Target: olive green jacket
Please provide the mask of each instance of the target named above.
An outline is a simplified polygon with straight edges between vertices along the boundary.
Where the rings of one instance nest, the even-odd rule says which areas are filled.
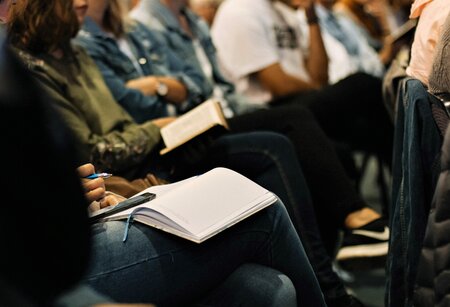
[[[102,171],[121,172],[127,172],[145,159],[152,150],[156,149],[160,142],[159,128],[149,121],[139,124],[135,123],[125,110],[116,102],[103,80],[102,76],[94,62],[80,46],[73,46],[73,57],[65,58],[59,60],[49,55],[31,55],[18,49],[19,56],[31,71],[38,82],[51,97],[57,109],[61,114],[66,123],[73,131],[79,143],[81,157],[85,162],[89,161]]]

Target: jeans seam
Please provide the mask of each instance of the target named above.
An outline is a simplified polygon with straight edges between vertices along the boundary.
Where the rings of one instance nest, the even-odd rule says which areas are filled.
[[[281,164],[275,155],[273,155],[267,150],[252,150],[246,149],[246,150],[242,152],[263,155],[267,157],[272,161],[273,161],[276,167],[278,173],[279,173],[285,187],[287,196],[292,204],[296,204],[294,197],[292,196],[292,192],[290,188],[289,187],[289,180],[287,180],[287,178],[286,174],[283,169]],[[273,261],[273,255],[272,253],[273,247],[271,243],[270,250],[270,263],[274,262]],[[243,153],[238,151],[237,151],[229,153],[232,155],[237,155]],[[273,234],[273,230],[272,228],[272,232],[268,238],[269,238],[269,242],[273,241],[271,239]]]
[[[402,263],[404,264],[408,263],[407,255],[408,256],[406,245],[407,245],[407,232],[406,228],[405,205],[405,169],[407,166],[402,162],[402,178],[400,183],[399,202],[399,223],[401,238],[401,255]],[[407,117],[409,113],[410,107],[407,88],[407,80],[403,87],[403,101],[405,117],[404,120],[404,125],[407,125]],[[407,277],[406,270],[403,266],[402,270],[402,274],[403,285],[407,285]],[[402,155],[402,161],[406,160],[405,155],[406,148],[408,148],[405,143],[405,135],[404,135]],[[404,292],[403,294],[406,299],[407,295],[407,287],[405,286],[403,290]],[[405,127],[404,133],[407,134],[407,127]]]
[[[287,196],[289,197],[289,199],[292,204],[296,204],[294,197],[293,198],[291,190],[289,187],[289,182],[287,179],[286,173],[283,170],[283,169],[276,156],[271,154],[270,151],[266,150],[248,150],[247,148],[245,152],[260,154],[262,154],[268,157],[269,159],[273,161],[281,177],[285,187]],[[274,225],[272,229],[272,231],[269,237],[268,237],[270,245],[270,250],[269,254],[270,258],[269,260],[272,265],[273,261],[273,249],[272,242],[273,242],[272,238],[274,231],[275,225],[276,227],[275,223],[273,223]],[[231,155],[234,155],[239,154],[242,152],[232,152]]]

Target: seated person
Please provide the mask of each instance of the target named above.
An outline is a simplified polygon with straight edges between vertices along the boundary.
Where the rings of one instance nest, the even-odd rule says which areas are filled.
[[[436,46],[441,34],[442,28],[446,18],[450,11],[450,7],[447,1],[443,0],[431,0],[433,1],[416,0],[413,4],[411,10],[410,18],[419,18],[416,29],[413,43],[411,49],[411,54],[406,72],[408,76],[415,78],[421,81],[425,87],[428,87],[428,79],[431,71],[433,58]]]
[[[225,306],[239,302],[239,305],[246,306],[296,306],[296,297],[295,290],[289,278],[280,272],[263,265],[259,265],[254,263],[247,263],[240,266],[216,288],[198,301],[194,305],[210,304],[214,306]],[[107,206],[113,206],[124,200],[122,196],[105,190],[105,181],[102,177],[90,180],[85,177],[96,172],[93,164],[84,164],[76,169],[82,181],[86,197],[89,203],[89,211],[93,212]],[[60,301],[65,302],[71,299],[74,294],[69,292]],[[74,295],[79,295],[76,291]]]
[[[38,82],[53,97],[52,102],[76,136],[82,156],[82,161],[94,161],[101,165],[102,171],[110,171],[118,175],[128,175],[128,179],[139,178],[140,173],[148,174],[149,167],[162,169],[168,172],[175,170],[172,166],[176,161],[168,161],[169,166],[163,165],[164,161],[159,163],[157,152],[159,144],[158,128],[151,122],[146,122],[140,125],[136,124],[114,100],[104,83],[96,67],[81,49],[70,45],[70,40],[76,32],[77,21],[74,15],[67,19],[60,19],[61,12],[51,5],[47,6],[48,14],[34,13],[35,6],[25,6],[23,14],[27,16],[26,21],[22,17],[22,11],[9,25],[9,34],[10,40]],[[303,215],[299,211],[306,213],[311,211],[308,192],[300,168],[293,153],[292,145],[283,137],[274,133],[253,132],[247,135],[228,135],[218,139],[211,151],[216,160],[209,161],[205,159],[192,170],[198,173],[218,165],[232,168],[250,177],[262,185],[274,191],[271,187],[278,191],[283,199],[295,198],[295,202],[298,207],[290,206],[289,211],[292,217],[309,216],[310,213]],[[30,28],[29,24],[33,24],[33,29],[38,26],[46,29],[45,36],[30,36],[31,40],[25,39]],[[75,3],[75,11],[79,13],[85,9],[87,2]],[[58,21],[59,27],[48,27],[46,23]],[[27,44],[38,40],[39,44]],[[59,39],[49,40],[52,35]],[[171,173],[171,180],[177,177]],[[28,16],[36,16],[36,21]],[[42,15],[50,17],[41,19]],[[48,33],[51,28],[54,33]],[[155,156],[150,156],[153,150]]]
[[[358,210],[351,205],[358,197],[345,174],[329,142],[309,112],[293,106],[271,110],[261,110],[233,116],[228,121],[232,132],[245,132],[259,130],[269,130],[286,134],[296,147],[298,158],[306,175],[306,179],[312,193],[317,212],[335,210],[341,214],[342,218],[349,217],[345,222],[345,228],[355,228],[377,219],[379,215],[367,207],[362,207]],[[120,92],[130,92],[129,96],[116,95],[117,100],[122,98],[122,104],[131,114],[138,113],[138,109],[142,108],[142,100],[133,98],[131,92],[136,92],[127,85],[131,82],[153,77],[145,75],[130,80],[132,75],[139,76],[139,71],[132,66],[132,58],[151,58],[157,54],[160,59],[164,57],[162,51],[154,48],[149,52],[141,41],[156,45],[168,54],[177,52],[179,59],[189,57],[189,62],[196,70],[198,76],[204,73],[193,49],[193,42],[187,38],[188,33],[197,33],[200,26],[196,26],[192,17],[184,25],[193,24],[192,29],[180,30],[167,34],[166,39],[174,38],[170,43],[171,49],[166,51],[167,47],[160,40],[156,41],[156,32],[150,32],[140,24],[128,23],[122,18],[122,14],[115,14],[119,1],[113,0],[107,5],[101,5],[101,1],[89,7],[83,27],[76,41],[88,51],[102,71],[105,79],[111,90],[123,88]],[[178,3],[168,1],[166,5],[158,1],[150,2],[143,1],[138,5],[136,12],[141,12],[145,8],[147,12],[157,11],[153,20],[157,21],[167,28],[179,29],[177,24],[162,24],[162,20],[173,20],[182,16],[173,16],[168,7],[178,8]],[[221,87],[228,101],[233,99],[233,87],[225,80],[214,85],[214,79],[220,80],[220,73],[217,66],[214,66],[215,61],[211,60],[212,70],[219,74],[218,78],[213,78],[205,73],[204,77],[208,79],[208,84],[204,86],[209,90],[213,85],[219,92]],[[135,55],[131,57],[121,50],[119,42],[124,39],[128,40],[131,50],[139,50]],[[147,72],[160,66],[163,61],[159,60],[156,64],[149,61],[143,62],[140,66],[142,71]],[[117,28],[128,29],[120,34],[112,34],[112,30],[106,30],[109,24],[114,24]],[[361,225],[351,225],[353,218],[364,216],[368,217]],[[342,201],[346,203],[341,208],[337,208],[335,204]],[[114,53],[121,61],[114,60],[108,54]],[[164,68],[169,71],[172,67],[171,63],[167,63]],[[330,193],[323,193],[324,189],[330,189]],[[175,70],[171,75],[180,75]],[[145,90],[141,90],[141,95],[145,95]],[[204,41],[209,38],[205,37],[199,40]],[[185,3],[180,9],[186,9]],[[212,98],[216,96],[208,91]],[[323,232],[323,236],[328,236],[327,232]],[[104,44],[107,36],[108,45]],[[326,205],[328,209],[320,209]],[[324,185],[324,179],[329,182]],[[111,37],[115,36],[115,43]],[[175,46],[175,42],[182,42]]]
[[[338,14],[346,16],[354,21],[358,26],[360,31],[366,38],[366,39],[373,48],[380,50],[384,47],[385,39],[393,30],[396,27],[392,10],[388,1],[389,0],[339,0],[335,5],[335,10]]]
[[[148,121],[137,125],[112,97],[96,66],[81,48],[70,45],[71,36],[76,33],[77,19],[68,20],[60,34],[59,28],[54,30],[54,36],[65,34],[66,41],[49,39],[49,33],[42,37],[35,35],[29,44],[22,39],[23,31],[15,31],[19,21],[11,24],[9,34],[12,44],[17,47],[18,53],[26,63],[35,78],[54,99],[52,101],[76,136],[81,154],[81,160],[94,162],[101,169],[129,179],[142,178],[141,174],[147,174],[150,169],[155,169],[171,179],[189,176],[190,173],[177,174],[184,165],[173,166],[177,161],[159,157],[160,142],[159,121]],[[291,146],[285,138],[274,133],[257,132],[247,135],[228,135],[217,140],[217,147],[210,151],[216,155],[216,160],[209,161],[204,159],[195,172],[201,171],[219,161],[225,166],[241,165],[250,166],[245,172],[257,179],[260,173],[262,180],[280,182],[278,190],[286,190],[281,180],[275,180],[279,175],[268,176],[269,171],[278,173],[280,164],[275,164],[266,154],[275,143],[273,154],[281,161],[286,161],[287,174],[294,164],[297,168],[291,182],[296,185],[301,180],[300,169],[297,162],[287,163],[291,157]],[[47,28],[46,19],[39,19],[39,26]],[[262,160],[254,165],[250,162],[258,157]],[[26,32],[29,21],[27,17],[24,27]],[[37,39],[41,44],[30,44]],[[83,11],[84,3],[77,11]],[[251,152],[245,151],[251,147]],[[261,148],[261,155],[257,148]]]
[[[219,61],[227,74],[235,84],[237,89],[255,104],[263,104],[274,108],[283,105],[290,104],[306,106],[312,111],[322,128],[331,139],[347,144],[353,149],[376,154],[389,166],[391,162],[393,137],[393,126],[382,103],[381,79],[362,73],[356,73],[332,85],[328,85],[328,58],[322,42],[321,32],[313,1],[306,1],[304,7],[308,22],[309,39],[306,43],[298,31],[298,19],[296,13],[297,1],[240,0],[225,0],[218,9],[211,32],[218,54]]]
[[[358,29],[358,27],[351,19],[346,16],[337,14],[333,11],[334,0],[315,0],[315,6],[316,12],[322,32],[322,36],[329,60],[328,70],[329,80],[331,84],[335,83],[340,80],[357,72],[363,72],[381,78],[385,71],[385,67],[388,63],[387,57],[381,54],[370,45],[367,40]],[[300,22],[301,34],[307,37],[308,33],[308,28],[307,21],[304,10],[300,9],[297,12]]]
[[[429,213],[423,245],[418,266],[417,278],[415,279],[414,298],[414,306],[422,307],[431,306],[445,306],[450,293],[449,287],[443,287],[449,270],[449,262],[445,260],[442,264],[439,259],[449,259],[449,241],[448,237],[449,215],[449,204],[448,197],[449,187],[448,183],[449,165],[450,131],[448,128],[449,117],[442,121],[446,130],[441,153],[441,165],[440,174],[431,205],[431,209]],[[429,92],[436,96],[444,101],[449,101],[450,85],[450,12],[443,25],[440,38],[437,43],[434,53],[434,57],[431,71],[429,77]],[[437,15],[427,15],[433,18]],[[432,23],[432,19],[427,22]]]
[[[100,295],[85,301],[83,305],[103,304],[115,300],[123,302],[155,302],[162,306],[172,304],[178,306],[187,304],[203,296],[222,281],[243,263],[253,262],[277,268],[292,280],[296,292],[300,294],[298,306],[325,306],[316,280],[299,240],[282,204],[278,203],[202,244],[196,245],[142,225],[132,225],[129,240],[122,242],[124,222],[107,222],[89,226],[87,219],[87,200],[74,170],[78,152],[73,137],[46,97],[41,96],[26,73],[16,74],[22,68],[9,58],[2,55],[0,65],[2,78],[9,87],[0,87],[1,126],[5,130],[3,135],[8,144],[3,153],[8,162],[5,169],[11,176],[2,182],[5,190],[5,202],[15,204],[6,208],[9,216],[0,226],[5,233],[21,225],[21,231],[11,233],[5,237],[5,246],[9,252],[2,253],[1,280],[23,295],[17,306],[26,301],[39,306],[53,305],[54,300],[65,290],[81,280],[114,299],[105,298]],[[27,194],[23,192],[24,173],[31,184],[27,187]],[[40,206],[35,197],[46,199],[46,206]],[[146,259],[146,261],[131,262],[132,257]],[[42,155],[30,155],[38,147]],[[172,255],[170,261],[165,261],[167,253]],[[61,7],[69,13],[72,7]],[[79,299],[90,298],[80,294]],[[202,257],[204,261],[191,261]],[[21,7],[26,13],[29,7]]]
[[[449,101],[450,87],[450,17],[450,11],[447,16],[446,21],[443,26],[440,37],[435,49],[433,59],[432,68],[428,78],[429,80],[428,86],[429,92],[433,94],[447,102]]]
[[[148,58],[149,51],[145,52],[145,46],[139,42],[147,40],[151,41],[153,36],[145,35],[148,31],[144,29],[138,24],[126,24],[118,13],[118,17],[111,13],[117,5],[117,1],[110,1],[108,5],[101,5],[101,1],[96,5],[91,6],[88,10],[88,18],[85,20],[82,31],[78,36],[78,42],[84,46],[94,59],[103,72],[103,76],[113,91],[117,87],[121,79],[123,88],[127,87],[128,80],[132,75],[139,76],[139,72],[131,64],[132,58]],[[291,136],[291,141],[295,141],[296,146],[299,157],[302,157],[300,161],[306,161],[303,165],[303,169],[308,171],[311,176],[306,177],[309,187],[317,193],[313,195],[314,202],[320,203],[330,207],[329,211],[336,207],[332,204],[336,203],[336,194],[332,193],[323,193],[324,188],[334,189],[340,193],[347,191],[354,191],[350,185],[345,188],[338,188],[345,178],[341,166],[334,167],[329,163],[338,160],[335,158],[330,161],[331,150],[318,150],[315,154],[311,153],[312,148],[317,148],[318,142],[323,140],[327,143],[326,139],[314,137],[311,135],[317,135],[315,131],[319,128],[313,119],[300,117],[294,108],[285,109],[285,118],[272,116],[282,109],[274,110],[256,111],[252,118],[235,116],[229,119],[232,130],[236,131],[235,119],[241,119],[242,124],[247,123],[253,124],[253,129],[257,129],[254,122],[266,119],[265,124],[261,124],[259,128],[264,129],[270,128],[275,129],[279,125],[278,131],[288,131],[288,135]],[[192,42],[188,39],[186,35],[176,35],[182,31],[177,24],[170,24],[169,28],[174,29],[174,33],[172,33],[173,40],[180,43],[187,48],[173,46],[173,51],[178,51],[184,59],[188,55],[190,64],[196,63],[199,73],[203,73],[195,56],[190,51],[192,48]],[[162,2],[156,1],[151,3],[152,6],[162,6],[163,8],[158,10],[158,15],[164,20],[175,20]],[[138,52],[131,57],[120,50],[118,42],[124,39],[128,40],[132,50],[138,50]],[[115,34],[112,34],[112,30],[108,30],[108,24],[121,25],[121,28],[128,30],[119,35]],[[151,71],[152,63],[149,61],[141,64],[141,71]],[[322,233],[331,232],[330,222],[325,222],[326,217],[320,214],[318,218],[323,222],[323,225],[327,224],[327,230]],[[315,252],[311,262],[323,262],[323,255]],[[224,87],[228,86],[228,90],[223,92],[227,94],[233,89],[227,82],[223,81],[222,84],[218,82],[218,86]],[[318,174],[331,171],[332,175],[326,177],[330,184],[323,184],[324,176]],[[197,27],[191,19],[183,25],[189,24],[193,25],[193,29],[190,31],[191,35],[197,31]],[[337,171],[344,176],[343,180],[332,180]],[[113,53],[122,59],[120,62],[107,55]],[[327,162],[328,167],[323,167],[325,163],[318,163],[318,157],[323,157],[323,160]],[[148,4],[150,2],[141,2],[137,8],[138,10],[144,8],[140,5]],[[340,286],[341,291],[339,295],[346,294],[342,283]],[[347,210],[337,209],[340,213],[350,212],[351,209]],[[286,115],[293,119],[286,124]],[[329,270],[330,274],[334,274],[331,269],[331,263],[329,263]],[[317,212],[323,212],[323,210],[319,209],[320,205],[317,205]],[[136,100],[134,103],[135,108],[140,106]],[[127,106],[131,106],[130,101],[133,99],[128,99]],[[298,235],[303,236],[304,231],[300,231]],[[213,71],[217,71],[217,67],[212,66]],[[150,54],[154,55],[157,50],[153,50]],[[335,216],[331,215],[334,220],[332,223],[336,222]],[[177,5],[169,1],[174,8]],[[351,213],[346,216],[353,218]],[[115,37],[115,41],[111,39],[112,35]],[[308,159],[302,158],[309,155]],[[160,44],[154,44],[161,48]],[[369,248],[373,252],[373,246]],[[213,80],[208,81],[213,84]],[[354,213],[359,212],[355,209]],[[308,233],[313,232],[309,229]],[[146,10],[149,7],[144,6]],[[159,60],[157,64],[162,63]],[[331,145],[325,145],[327,148]],[[322,156],[321,153],[327,153]],[[158,58],[162,58],[161,54]],[[127,69],[123,68],[127,65]],[[313,242],[315,240],[308,239]],[[334,279],[338,278],[334,275]],[[107,43],[105,44],[107,36]],[[275,120],[268,120],[271,118]]]
[[[0,113],[4,139],[9,144],[2,151],[2,157],[9,160],[3,169],[14,175],[2,178],[3,199],[6,204],[15,204],[4,207],[9,218],[4,220],[0,225],[1,230],[8,234],[4,239],[4,250],[1,254],[0,277],[0,306],[50,306],[59,295],[75,286],[81,279],[88,265],[90,256],[91,233],[88,222],[86,202],[80,182],[75,173],[74,165],[76,149],[72,139],[60,118],[56,116],[41,92],[16,58],[5,47],[2,30],[0,32],[0,77],[3,81],[0,87]],[[80,302],[91,305],[114,301],[86,287],[78,289]],[[0,18],[6,22],[8,16],[4,13],[8,8],[10,0],[0,2]],[[40,151],[39,155],[33,154],[36,150]],[[103,305],[112,307],[117,305]],[[24,172],[29,173],[23,177]],[[142,307],[151,305],[138,305]]]
[[[397,122],[399,136],[394,153],[394,162],[395,172],[402,175],[393,180],[393,192],[394,198],[391,223],[393,231],[390,242],[390,255],[387,266],[388,280],[386,291],[386,299],[394,305],[402,305],[412,301],[417,289],[416,285],[419,259],[426,228],[428,215],[433,211],[429,207],[433,200],[440,171],[439,160],[443,138],[448,127],[448,116],[445,110],[429,92],[442,99],[445,95],[445,85],[447,60],[443,52],[443,45],[436,49],[439,40],[443,33],[443,26],[445,22],[444,12],[448,15],[450,11],[447,1],[419,1],[414,2],[411,12],[411,17],[416,17],[420,15],[417,26],[407,73],[411,78],[405,78],[398,92],[398,101],[403,103],[398,105]],[[433,270],[427,269],[427,276],[420,276],[422,284],[434,278]],[[435,255],[430,250],[427,255],[432,259]],[[432,242],[427,235],[427,243]],[[430,75],[433,68],[435,75]],[[397,291],[401,287],[405,291]],[[429,301],[428,305],[436,305]],[[432,294],[430,290],[425,290],[431,295]],[[404,223],[397,223],[400,219]],[[414,225],[413,229],[407,225]]]

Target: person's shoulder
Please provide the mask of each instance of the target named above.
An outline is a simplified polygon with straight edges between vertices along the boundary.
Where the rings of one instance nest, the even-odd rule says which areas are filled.
[[[159,25],[155,24],[155,25],[151,27],[145,24],[138,20],[129,20],[127,24],[128,30],[130,32],[141,34],[152,37],[156,34],[153,33],[157,32],[161,32]]]
[[[73,55],[73,59],[81,69],[82,71],[87,72],[85,75],[90,75],[91,77],[95,76],[99,74],[98,67],[95,61],[100,57],[95,55],[91,49],[86,48],[84,45],[80,45],[72,41],[71,48]]]
[[[185,15],[189,21],[189,23],[195,25],[196,29],[205,35],[209,35],[210,27],[205,20],[195,13],[190,9],[185,9]]]
[[[77,59],[85,57],[89,57],[89,54],[87,50],[84,46],[80,45],[79,45],[74,42],[74,43],[71,44],[71,48],[74,54]]]
[[[12,52],[14,53],[24,66],[30,70],[35,71],[44,70],[48,69],[45,60],[37,56],[31,54],[24,50],[15,48],[11,48]]]
[[[65,78],[58,69],[53,66],[53,63],[50,62],[48,57],[44,56],[34,55],[24,50],[20,49],[14,49],[13,52],[15,53],[16,57],[30,74],[33,79],[38,80],[40,85],[46,87],[45,83],[46,84],[55,82],[56,83],[61,83]]]
[[[220,6],[218,10],[218,14],[226,12],[227,14],[231,13],[239,15],[258,15],[262,11],[266,10],[271,4],[271,0],[230,0],[223,2]]]
[[[165,31],[158,28],[151,28],[142,23],[138,21],[132,21],[130,24],[130,30],[128,31],[129,35],[139,42],[139,44],[143,45],[148,51],[153,51],[162,48],[167,45],[167,40],[165,36]]]
[[[78,32],[76,37],[74,38],[73,43],[74,48],[80,49],[80,46],[87,52],[90,54],[102,54],[104,51],[104,47],[99,43],[97,38],[90,32],[85,29],[81,28]]]
[[[90,42],[94,40],[94,37],[91,32],[90,32],[85,29],[81,28],[78,32],[75,38],[75,41],[80,42]]]
[[[136,20],[142,23],[148,27],[152,28],[155,26],[155,22],[158,18],[157,11],[157,7],[161,6],[162,5],[158,3],[154,3],[151,1],[146,1],[142,0],[128,13],[128,17],[134,20]]]
[[[249,24],[264,22],[270,14],[271,1],[267,0],[227,0],[221,4],[215,16],[215,18],[211,28],[212,32],[222,31],[228,32],[230,29],[239,30],[239,28],[246,29]]]
[[[444,10],[443,14],[444,13],[448,13],[450,6],[448,0],[434,0],[428,5],[431,7],[443,8]]]

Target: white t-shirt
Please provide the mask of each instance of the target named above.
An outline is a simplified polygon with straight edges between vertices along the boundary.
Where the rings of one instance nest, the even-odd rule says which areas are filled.
[[[382,77],[384,73],[384,67],[376,51],[371,47],[366,39],[357,29],[352,20],[347,19],[343,16],[335,15],[336,18],[343,31],[356,38],[357,44],[357,54],[352,55],[346,50],[345,46],[328,32],[326,28],[321,27],[321,33],[325,48],[329,59],[328,68],[329,83],[333,84],[357,72],[364,72],[378,77]],[[298,10],[297,14],[301,29],[308,29],[307,19],[304,10]],[[327,18],[329,13],[322,5],[316,4],[315,8],[318,17],[321,21]],[[305,32],[307,39],[310,32]]]
[[[219,8],[214,21],[211,32],[221,66],[225,74],[235,85],[238,92],[246,96],[251,103],[264,104],[273,98],[271,93],[260,84],[252,74],[278,62],[286,73],[309,82],[310,78],[305,66],[305,56],[307,56],[308,44],[301,32],[295,11],[282,3],[273,3],[268,0],[226,0]]]
[[[345,48],[342,43],[337,40],[331,35],[328,32],[321,28],[321,33],[325,49],[327,53],[328,57],[328,75],[329,83],[333,84],[344,78],[357,71],[357,67],[350,56]],[[298,16],[301,29],[302,28],[309,28],[304,10],[298,10]],[[304,34],[309,36],[309,32]]]

